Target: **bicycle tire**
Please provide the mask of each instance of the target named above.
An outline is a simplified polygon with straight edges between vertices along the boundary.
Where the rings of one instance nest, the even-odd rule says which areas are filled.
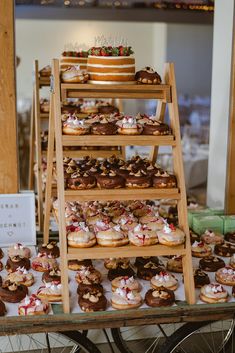
[[[174,332],[165,342],[161,348],[161,353],[187,352],[191,349],[194,353],[198,353],[189,341],[187,344],[187,340],[192,339],[192,335],[197,333],[199,329],[204,328],[205,330],[207,326],[218,323],[223,322],[222,320],[220,321],[207,321],[188,323],[184,325]],[[235,321],[232,318],[230,327],[228,331],[228,334],[224,337],[224,341],[222,341],[220,346],[213,345],[214,350],[208,350],[212,353],[233,353],[233,350],[229,351],[228,350],[231,346],[231,341],[233,340],[234,330]],[[189,350],[185,350],[185,348],[181,348],[182,343],[186,346],[190,347]],[[207,342],[208,346],[209,346],[208,340]],[[201,347],[198,352],[201,351]]]
[[[142,351],[142,353],[146,352],[150,353],[156,352],[159,346],[161,346],[165,335],[166,337],[169,335],[169,331],[171,335],[175,329],[175,324],[166,324],[162,325],[149,325],[129,327],[119,328],[112,328],[111,331],[112,337],[117,347],[121,353],[136,353],[136,349]],[[138,341],[138,332],[141,332],[141,337]],[[134,336],[137,338],[132,341]],[[125,328],[126,332],[121,330]],[[136,328],[137,332],[134,332]],[[129,336],[126,336],[128,332]],[[136,339],[137,343],[134,343]],[[148,330],[150,327],[150,332]],[[142,335],[145,334],[146,336]]]
[[[28,333],[18,334],[13,332],[9,334],[4,334],[0,336],[0,351],[3,352],[15,353],[24,352],[33,352],[54,353],[64,352],[65,349],[71,353],[101,353],[100,351],[86,336],[87,331],[83,332],[75,331],[67,331],[63,332],[55,332],[33,333]]]
[[[87,335],[78,331],[66,331],[64,332],[58,332],[61,334],[77,343],[79,346],[77,350],[73,353],[78,353],[80,350],[81,348],[84,352],[85,353],[101,353],[99,349],[97,347],[90,339],[85,336]],[[86,331],[85,331],[86,333],[88,332]]]

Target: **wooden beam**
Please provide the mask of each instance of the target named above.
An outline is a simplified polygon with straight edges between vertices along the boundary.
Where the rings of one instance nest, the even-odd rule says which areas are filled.
[[[0,61],[0,142],[0,193],[18,193],[18,172],[16,124],[16,103],[15,80],[15,60],[16,62],[15,54],[14,31],[14,0],[0,0],[0,46],[1,50]]]
[[[225,200],[225,210],[227,214],[235,214],[235,22],[234,20],[233,31],[233,49],[232,60],[231,71],[230,106],[229,117],[228,142],[227,165],[226,191]]]
[[[117,9],[113,8],[99,8],[95,7],[87,8],[75,8],[73,7],[69,8],[52,6],[22,5],[18,5],[16,8],[16,18],[36,19],[65,20],[84,20],[107,21],[114,21],[155,22],[178,23],[201,24],[213,24],[213,12],[206,12],[183,10],[165,10],[150,8],[121,8]]]

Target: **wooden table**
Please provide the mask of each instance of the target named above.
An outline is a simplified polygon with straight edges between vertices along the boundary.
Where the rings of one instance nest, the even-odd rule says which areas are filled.
[[[14,333],[27,333],[50,332],[106,328],[155,324],[160,323],[169,323],[192,322],[208,320],[215,320],[228,319],[234,317],[235,307],[235,303],[217,304],[208,304],[188,305],[184,301],[175,306],[168,308],[159,308],[137,309],[126,311],[112,311],[88,313],[76,314],[62,314],[62,306],[58,305],[54,305],[56,314],[45,316],[7,317],[0,318],[0,334],[3,335]]]

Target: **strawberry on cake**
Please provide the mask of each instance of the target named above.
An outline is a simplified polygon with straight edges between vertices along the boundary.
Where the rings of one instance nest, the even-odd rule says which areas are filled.
[[[90,80],[96,83],[103,83],[107,82],[118,83],[135,83],[135,58],[131,57],[131,55],[133,52],[131,47],[127,46],[119,45],[121,46],[107,46],[93,47],[88,50],[88,56],[87,69],[90,76]]]

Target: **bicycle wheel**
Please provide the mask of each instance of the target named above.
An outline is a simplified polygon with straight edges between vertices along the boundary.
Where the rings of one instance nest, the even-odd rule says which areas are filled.
[[[22,352],[45,353],[76,353],[80,352],[87,353],[100,353],[99,349],[87,338],[85,334],[77,331],[66,331],[68,332],[48,333],[20,334],[15,334],[3,336],[0,337],[0,352],[5,353]]]
[[[155,353],[163,343],[167,337],[171,335],[175,330],[179,328],[181,324],[172,324],[154,325],[144,325],[131,327],[127,327],[115,328],[111,329],[112,336],[115,343],[121,353],[136,353],[136,351],[144,353]]]
[[[212,322],[210,321],[194,323],[190,323],[186,324],[180,328],[172,335],[167,339],[165,343],[161,348],[161,353],[234,353],[234,331],[235,323],[234,318],[230,320],[224,320]]]

